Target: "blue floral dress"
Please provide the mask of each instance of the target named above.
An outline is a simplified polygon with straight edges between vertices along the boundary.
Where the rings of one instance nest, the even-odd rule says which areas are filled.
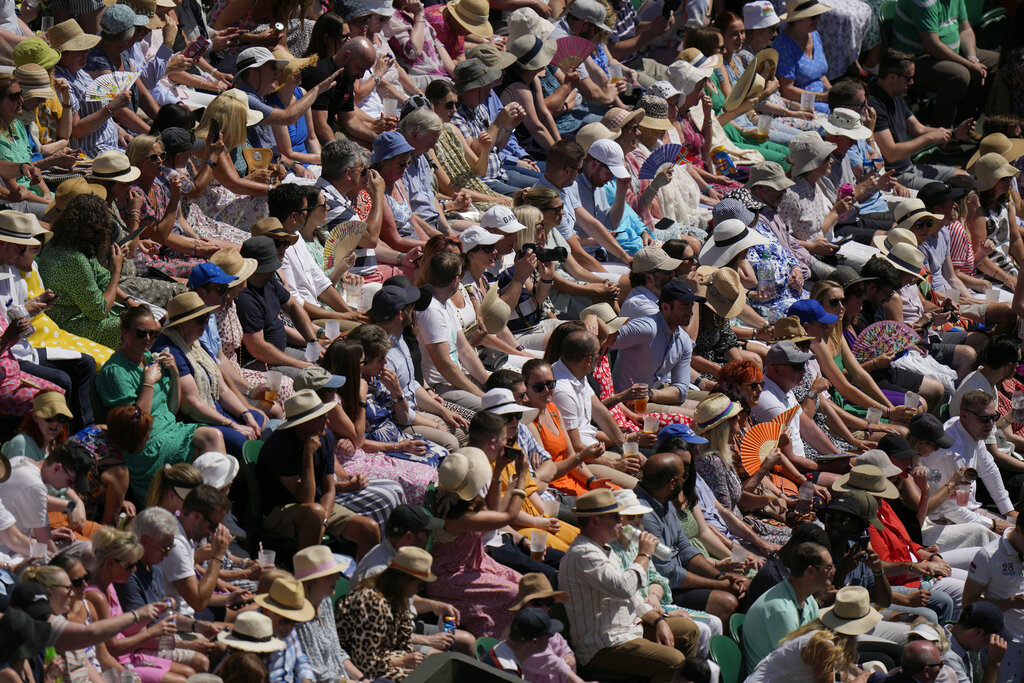
[[[757,289],[748,293],[748,302],[758,313],[772,323],[780,317],[786,316],[789,308],[794,302],[803,297],[802,291],[794,290],[789,286],[789,279],[793,266],[800,266],[799,261],[779,242],[768,228],[758,222],[751,229],[767,239],[768,243],[748,249],[747,260],[757,273],[760,269],[766,269],[774,275],[775,291],[768,298],[759,298]]]
[[[394,415],[392,398],[378,378],[372,378],[368,383],[366,414],[366,437],[374,441],[389,442],[397,442],[408,438],[393,420]],[[436,468],[448,453],[446,449],[427,441],[427,452],[423,455],[387,451],[386,455],[403,460],[429,465]]]
[[[776,75],[793,80],[795,87],[812,92],[821,93],[825,91],[823,77],[827,76],[829,67],[819,33],[815,31],[811,33],[813,45],[813,56],[809,57],[805,54],[802,46],[797,45],[795,41],[783,31],[773,40],[772,47],[779,53]],[[823,102],[815,102],[815,111],[822,113],[829,113],[829,106]]]

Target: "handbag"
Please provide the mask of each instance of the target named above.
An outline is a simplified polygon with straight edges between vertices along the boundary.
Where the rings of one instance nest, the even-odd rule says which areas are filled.
[[[478,355],[480,360],[483,365],[489,372],[493,372],[503,367],[507,364],[509,357],[507,353],[488,348],[479,349]]]

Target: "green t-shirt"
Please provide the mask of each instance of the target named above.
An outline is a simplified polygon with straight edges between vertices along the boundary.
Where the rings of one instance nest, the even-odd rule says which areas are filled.
[[[898,0],[895,19],[893,25],[893,47],[914,54],[923,54],[924,50],[918,33],[925,32],[937,34],[941,42],[955,52],[959,52],[960,44],[959,25],[969,19],[964,0]]]

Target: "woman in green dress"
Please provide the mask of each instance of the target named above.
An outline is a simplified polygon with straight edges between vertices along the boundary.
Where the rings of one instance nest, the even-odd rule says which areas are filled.
[[[149,350],[162,329],[147,307],[137,306],[125,310],[120,319],[121,342],[116,351],[96,376],[95,387],[104,411],[123,405],[135,404],[141,412],[150,414],[154,422],[144,449],[125,458],[130,474],[132,488],[140,500],[144,498],[150,482],[157,470],[163,466],[189,460],[194,447],[197,453],[212,451],[224,453],[225,444],[221,435],[216,429],[178,421],[175,416],[179,402],[178,371],[174,360],[169,353],[154,354]]]

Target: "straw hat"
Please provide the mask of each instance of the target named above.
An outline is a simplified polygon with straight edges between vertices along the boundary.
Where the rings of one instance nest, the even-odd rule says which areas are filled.
[[[791,164],[791,177],[798,177],[821,166],[837,148],[835,144],[822,140],[820,134],[814,131],[806,131],[794,136],[789,145],[789,155],[787,159]]]
[[[832,8],[816,0],[787,0],[786,5],[786,13],[779,17],[781,22],[791,22],[816,16],[830,11]]]
[[[577,517],[586,516],[592,516],[622,511],[622,506],[610,489],[601,488],[589,491],[576,499],[576,503],[572,510]]]
[[[480,38],[486,39],[493,37],[493,29],[489,21],[490,6],[486,0],[452,0],[446,4],[444,9],[445,13],[472,34]]]
[[[54,25],[46,32],[46,40],[52,48],[60,52],[75,51],[86,51],[97,45],[100,41],[100,36],[85,33],[76,20],[70,19]]]
[[[35,98],[51,99],[57,96],[51,84],[50,77],[45,68],[35,63],[26,63],[16,68],[14,72],[15,78],[21,86],[24,100]]]
[[[765,80],[756,70],[757,65],[756,61],[751,61],[733,87],[724,104],[724,109],[728,111],[732,111],[741,105],[745,99],[755,96],[760,96],[763,92],[765,88]]]
[[[846,635],[860,635],[869,631],[882,619],[882,615],[871,607],[871,598],[867,589],[860,586],[847,586],[842,588],[836,593],[834,605],[820,612],[819,617],[823,624],[831,630]]]
[[[520,38],[527,35],[537,36],[543,39],[547,39],[554,29],[554,25],[541,17],[534,9],[527,7],[521,7],[510,13],[507,20],[508,33],[505,44],[510,45]],[[467,52],[467,57],[471,56]]]
[[[787,316],[777,320],[773,328],[773,341],[789,341],[796,343],[807,341],[811,341],[815,338],[807,335],[798,318],[794,316]]]
[[[37,246],[42,240],[36,238],[45,232],[34,215],[14,210],[0,210],[0,241],[23,246]]]
[[[506,48],[509,52],[516,56],[517,62],[522,70],[528,71],[545,68],[551,62],[557,50],[557,44],[555,40],[544,39],[534,35],[527,35],[519,38]]]
[[[1024,139],[1018,138],[1009,138],[1002,133],[994,133],[985,137],[980,141],[979,148],[971,158],[966,166],[966,170],[972,171],[975,164],[981,156],[992,153],[1000,154],[1008,163],[1012,163],[1024,155]]]
[[[169,328],[212,312],[220,306],[206,305],[196,292],[190,291],[176,296],[169,301],[166,308],[167,316],[164,327]]]
[[[33,400],[33,415],[45,419],[51,419],[59,415],[63,415],[71,420],[74,416],[67,405],[64,395],[57,391],[42,391],[35,396]]]
[[[910,231],[916,222],[923,219],[929,219],[940,222],[944,219],[943,215],[936,214],[927,210],[923,200],[916,198],[902,200],[894,209],[894,219],[896,224],[896,228]],[[916,246],[917,242],[915,237],[914,243]]]
[[[438,490],[455,493],[460,499],[467,501],[475,499],[487,483],[492,473],[491,465],[486,456],[479,448],[467,447],[451,453],[442,461],[438,469],[437,484]]]
[[[422,581],[429,582],[435,581],[437,577],[432,572],[432,555],[424,549],[414,546],[404,546],[397,551],[387,563],[388,567],[407,574]]]
[[[640,515],[644,515],[653,511],[651,507],[640,501],[633,489],[622,488],[614,492],[615,497],[621,506],[620,514],[624,516]]]
[[[767,244],[767,239],[756,232],[750,230],[741,220],[729,219],[715,225],[710,237],[702,247],[698,255],[698,263],[704,266],[725,267],[739,254],[754,246]]]
[[[761,76],[767,80],[775,78],[779,58],[778,53],[774,48],[764,48],[755,55],[755,69]]]
[[[888,252],[883,257],[899,270],[918,278],[923,279],[920,273],[925,261],[924,255],[917,247],[905,242],[901,242],[893,245]]]
[[[978,191],[984,191],[992,189],[1001,178],[1016,177],[1021,173],[1018,169],[1009,164],[1002,155],[992,152],[981,156],[975,163],[973,171],[976,179],[975,186]]]
[[[230,88],[217,97],[230,97],[242,103],[246,106],[246,126],[249,127],[258,124],[263,118],[263,113],[250,109],[248,103],[248,98],[245,93],[235,88]]]
[[[85,178],[89,180],[111,181],[125,183],[129,183],[139,178],[141,171],[137,168],[132,166],[127,156],[122,151],[112,150],[101,153],[93,159],[92,170]]]
[[[243,283],[250,276],[255,272],[258,264],[255,259],[242,257],[238,249],[234,247],[221,249],[210,257],[209,261],[220,267],[224,272],[236,278],[228,287],[233,287]]]
[[[294,622],[304,623],[312,620],[316,614],[313,606],[305,596],[303,587],[301,582],[293,578],[281,577],[273,582],[268,593],[256,595],[254,599],[257,605]]]
[[[273,636],[273,626],[270,618],[264,614],[254,611],[247,611],[238,615],[230,631],[222,631],[216,639],[234,649],[257,653],[266,653],[279,651],[285,648],[285,642]]]
[[[323,403],[317,394],[311,390],[299,390],[285,402],[285,421],[278,426],[278,430],[288,429],[299,425],[326,414],[333,408],[333,403]]]
[[[676,57],[677,61],[684,61],[689,63],[698,69],[703,71],[714,70],[721,66],[723,62],[723,58],[721,54],[717,53],[711,56],[706,56],[699,48],[693,47],[681,50]]]
[[[306,547],[295,554],[293,558],[294,577],[301,582],[308,581],[323,577],[342,573],[348,566],[337,560],[330,548],[324,545],[316,545]]]
[[[699,69],[688,62],[679,60],[669,66],[667,72],[667,79],[671,86],[680,92],[684,97],[690,95],[697,87],[701,83],[712,76],[714,70],[706,69]]]
[[[883,235],[878,235],[872,238],[872,243],[883,255],[888,253],[896,244],[903,243],[909,244],[916,248],[919,245],[917,239],[912,232],[904,228],[893,228]]]
[[[600,302],[583,309],[580,313],[579,318],[583,322],[589,315],[595,315],[604,322],[608,329],[609,333],[616,333],[628,320],[628,318],[620,316],[616,313],[609,303],[605,302]]]
[[[731,400],[723,393],[714,393],[699,404],[696,409],[694,417],[696,433],[701,434],[710,430],[727,420],[739,414],[742,409],[740,404]]]
[[[276,92],[285,86],[298,73],[307,67],[314,66],[318,60],[318,55],[315,54],[310,57],[302,58],[296,58],[289,51],[282,49],[277,49],[271,53],[278,59],[288,60],[286,64],[278,68],[278,74],[276,82],[272,92]]]
[[[619,107],[612,107],[604,115],[601,122],[608,130],[614,132],[618,136],[624,128],[630,127],[634,123],[639,123],[645,116],[645,112],[642,108],[630,111]]]
[[[94,195],[104,200],[107,196],[106,188],[100,185],[88,183],[86,179],[81,177],[75,177],[62,182],[53,194],[54,199],[47,206],[44,212],[44,219],[51,224],[57,219],[74,197],[82,195]]]
[[[645,112],[645,116],[640,121],[640,125],[646,128],[657,130],[670,130],[674,128],[671,122],[668,118],[668,105],[666,99],[650,94],[646,94],[639,99],[637,106]]]
[[[490,334],[497,334],[505,328],[511,316],[511,309],[507,303],[500,298],[496,282],[489,289],[480,305],[480,321],[486,331]]]
[[[698,288],[698,293],[707,299],[706,304],[718,315],[723,318],[728,319],[736,317],[746,304],[746,290],[741,284],[739,274],[734,269],[727,267],[721,267],[713,271]]]
[[[895,486],[889,481],[881,468],[872,464],[858,464],[851,469],[851,471],[839,477],[832,486],[833,490],[840,491],[863,491],[877,497],[892,499],[898,498],[899,493]]]
[[[298,239],[298,235],[287,232],[283,227],[279,219],[272,217],[267,217],[259,220],[251,226],[250,231],[252,237],[265,236],[269,237],[275,241],[279,241],[286,242],[290,245],[295,244]]]
[[[517,599],[509,609],[509,611],[518,611],[527,605],[532,600],[548,598],[553,598],[555,602],[564,604],[568,602],[569,596],[567,592],[554,590],[545,574],[538,572],[523,574],[519,583]]]
[[[576,141],[586,152],[594,142],[603,139],[616,140],[621,134],[621,130],[612,131],[600,122],[594,122],[581,127],[576,134]]]

